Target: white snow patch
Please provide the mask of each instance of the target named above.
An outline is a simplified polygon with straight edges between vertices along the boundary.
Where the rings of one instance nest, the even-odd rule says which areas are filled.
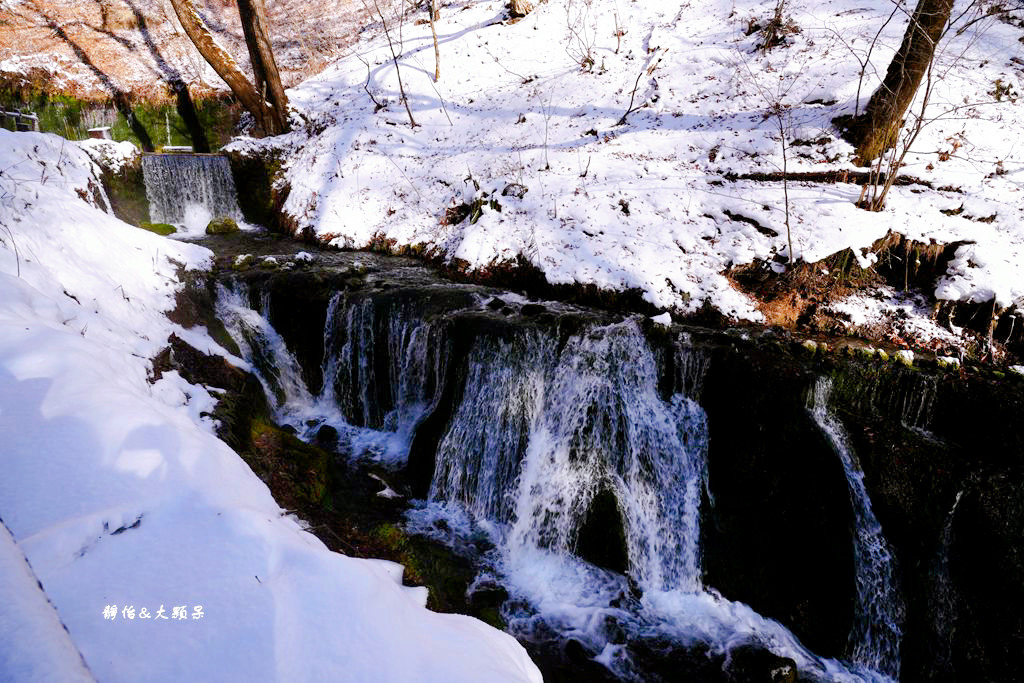
[[[668,311],[663,313],[655,316],[651,316],[651,320],[656,323],[662,325],[668,326],[672,324],[672,320],[671,315]]]

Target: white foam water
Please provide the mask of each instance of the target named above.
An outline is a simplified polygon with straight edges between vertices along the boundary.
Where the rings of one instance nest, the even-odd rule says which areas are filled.
[[[199,214],[195,207],[199,207],[212,218],[228,217],[238,221],[243,220],[238,206],[237,194],[228,159],[220,155],[175,153],[171,154],[143,154],[142,167],[147,198],[150,206],[150,220],[155,223],[166,223],[180,226],[195,223]]]

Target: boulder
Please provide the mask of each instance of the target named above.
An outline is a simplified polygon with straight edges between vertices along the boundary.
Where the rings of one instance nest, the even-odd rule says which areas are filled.
[[[215,235],[221,235],[239,232],[239,227],[235,220],[229,217],[218,217],[210,221],[206,228],[206,234]]]

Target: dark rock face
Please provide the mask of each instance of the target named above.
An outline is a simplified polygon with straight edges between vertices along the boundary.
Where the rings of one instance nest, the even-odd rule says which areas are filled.
[[[245,220],[250,223],[264,226],[273,231],[286,232],[290,227],[290,222],[281,209],[289,193],[289,187],[275,183],[280,177],[281,161],[272,155],[262,155],[258,153],[244,154],[237,152],[227,153],[230,163],[235,186],[246,190],[238,194],[238,204]]]
[[[322,448],[329,450],[333,450],[337,446],[339,437],[337,429],[329,425],[322,425],[317,431],[314,438],[315,443]]]
[[[706,507],[703,544],[705,581],[729,598],[749,604],[760,613],[779,620],[817,654],[836,657],[843,655],[852,621],[854,578],[851,539],[852,515],[849,496],[841,464],[806,410],[804,392],[813,379],[813,374],[779,354],[715,352],[710,361],[700,400],[709,417],[709,483],[712,499]]]
[[[606,487],[602,487],[592,500],[586,518],[578,533],[574,552],[580,557],[600,567],[624,574],[629,570],[629,563],[624,524],[615,495]]]
[[[1020,382],[1000,382],[980,376],[930,375],[915,370],[853,360],[838,369],[838,407],[862,463],[876,513],[897,553],[907,610],[902,650],[903,680],[1013,680],[1019,677],[1019,653],[1024,651],[1024,578],[1020,572],[1024,546],[1024,437],[1019,416],[1024,413],[1024,395]]]
[[[1024,651],[1024,471],[1018,469],[999,472],[982,477],[965,489],[953,519],[953,537],[949,561],[952,580],[957,589],[952,664],[958,679],[971,672],[977,680],[998,681],[1020,680],[1021,655]]]

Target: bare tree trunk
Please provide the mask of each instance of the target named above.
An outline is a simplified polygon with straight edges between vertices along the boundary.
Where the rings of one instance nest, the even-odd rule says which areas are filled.
[[[435,56],[435,74],[434,78],[435,82],[439,81],[440,75],[440,57],[438,39],[435,25],[435,21],[439,18],[440,13],[436,6],[436,0],[431,0],[429,8],[429,21],[432,34]]]
[[[184,30],[199,52],[225,82],[242,104],[254,117],[257,123],[264,132],[272,135],[286,132],[277,126],[273,110],[245,75],[230,54],[217,42],[209,28],[201,18],[191,0],[169,0]]]
[[[239,13],[254,73],[257,91],[264,100],[269,100],[273,110],[274,123],[279,133],[288,131],[287,110],[287,100],[273,54],[263,0],[238,0]]]
[[[866,165],[878,157],[896,142],[905,112],[913,100],[921,82],[931,63],[938,43],[950,18],[954,0],[918,0],[901,45],[888,68],[885,78],[880,86],[872,96],[863,114],[854,119],[847,134],[848,139],[855,144],[858,162]]]
[[[209,143],[198,116],[198,111],[190,95],[187,85],[181,79],[173,81],[170,85],[176,96],[176,108],[189,134],[193,151],[199,153],[209,153],[211,149]]]

